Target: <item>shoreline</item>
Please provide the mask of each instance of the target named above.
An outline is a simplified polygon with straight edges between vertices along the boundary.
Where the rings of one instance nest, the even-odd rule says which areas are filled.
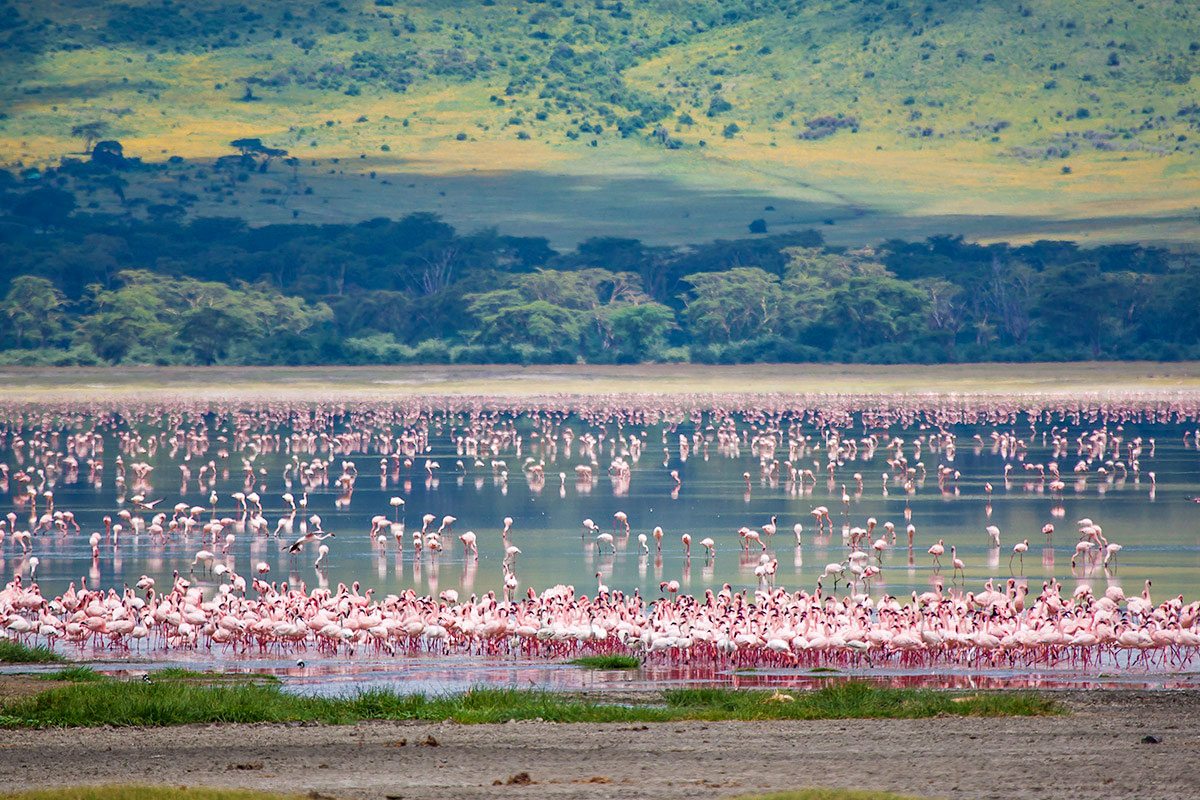
[[[294,724],[198,725],[175,728],[91,729],[83,736],[76,729],[5,730],[0,775],[8,789],[122,782],[250,788],[343,798],[482,799],[519,791],[526,797],[622,798],[635,797],[675,798],[718,797],[813,786],[888,790],[923,797],[1022,800],[1065,797],[1101,800],[1136,797],[1148,800],[1196,797],[1200,788],[1193,766],[1200,750],[1200,692],[1090,691],[1056,695],[1070,710],[1062,716],[896,720],[826,720],[807,722],[704,722],[559,724],[533,721],[486,725],[372,722],[343,726]],[[495,787],[523,771],[529,773],[530,785]],[[1161,742],[1141,743],[1147,735]]]
[[[818,397],[859,397],[910,396],[978,399],[1032,397],[1066,400],[1084,395],[1100,398],[1175,399],[1200,395],[1200,362],[1144,362],[984,363],[944,365],[774,364],[719,366],[688,364],[592,365],[454,365],[254,367],[0,367],[0,402],[120,401],[269,399],[281,401],[382,400],[402,398],[477,397],[517,399],[615,396],[628,397],[674,394],[776,398],[791,395]]]

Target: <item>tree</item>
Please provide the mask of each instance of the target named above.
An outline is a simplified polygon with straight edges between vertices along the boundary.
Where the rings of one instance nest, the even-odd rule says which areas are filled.
[[[93,143],[97,141],[107,134],[110,126],[105,121],[92,121],[74,125],[71,129],[70,133],[72,137],[82,139],[84,143],[82,153],[92,153],[92,149]]]
[[[1052,266],[1041,273],[1038,290],[1033,294],[1037,298],[1031,309],[1039,323],[1043,339],[1063,345],[1074,345],[1092,358],[1099,358],[1105,351],[1105,345],[1117,338],[1129,292],[1122,275],[1101,273],[1097,265],[1090,260]]]
[[[782,308],[783,295],[777,278],[760,269],[741,267],[718,273],[704,273],[689,275],[684,279],[692,287],[685,297],[686,317],[693,336],[707,342],[731,342],[773,334]]]
[[[528,345],[546,350],[576,350],[581,326],[580,313],[542,300],[522,302],[518,294],[509,292],[493,292],[475,296],[468,308],[482,323],[475,338],[478,343],[502,345]]]
[[[50,186],[42,186],[18,197],[12,207],[14,214],[34,220],[42,229],[61,225],[76,208],[76,200],[73,193]]]
[[[947,280],[939,278],[926,278],[913,283],[928,294],[927,309],[929,326],[934,333],[942,338],[947,356],[953,356],[957,337],[966,324],[966,308],[962,299],[963,288]]]
[[[115,169],[119,169],[125,166],[126,162],[123,153],[123,146],[118,140],[104,140],[97,143],[91,153],[91,159],[93,163]]]
[[[243,156],[251,155],[262,151],[263,145],[261,138],[239,138],[230,142],[230,146],[240,151]]]
[[[788,324],[783,332],[814,346],[830,348],[839,346],[857,351],[873,342],[893,342],[922,330],[922,308],[927,299],[925,294],[911,283],[898,279],[875,259],[874,251],[829,252],[818,248],[792,248],[787,251],[790,259],[782,286],[788,305],[786,316]]]
[[[80,325],[80,336],[102,357],[118,363],[133,352],[152,350],[158,355],[206,364],[217,363],[235,352],[244,363],[269,360],[264,351],[274,338],[288,334],[301,334],[333,319],[331,310],[323,303],[308,304],[301,298],[285,296],[265,287],[240,284],[235,288],[223,283],[163,276],[142,270],[126,270],[117,275],[121,288],[109,290],[92,287],[94,312]]]
[[[64,297],[51,281],[40,277],[24,275],[14,279],[3,302],[2,309],[4,317],[12,328],[14,337],[18,344],[30,344],[43,348],[51,341],[62,335],[65,329],[63,311]]]
[[[650,302],[635,305],[627,304],[612,307],[606,314],[606,320],[611,330],[611,337],[618,355],[622,360],[635,361],[653,360],[661,356],[665,348],[669,331],[676,327],[675,314],[671,309],[659,303]]]

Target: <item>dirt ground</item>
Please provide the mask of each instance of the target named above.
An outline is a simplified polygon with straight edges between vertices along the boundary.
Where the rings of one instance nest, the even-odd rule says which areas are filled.
[[[703,798],[811,786],[883,789],[925,797],[1019,800],[1030,798],[1192,799],[1200,796],[1200,692],[1105,692],[1064,694],[1070,714],[1058,717],[985,719],[943,718],[920,720],[572,725],[532,722],[491,725],[372,723],[341,727],[290,725],[219,725],[158,729],[0,731],[0,786],[9,791],[39,786],[115,782],[258,788],[332,798],[471,800],[475,798]]]

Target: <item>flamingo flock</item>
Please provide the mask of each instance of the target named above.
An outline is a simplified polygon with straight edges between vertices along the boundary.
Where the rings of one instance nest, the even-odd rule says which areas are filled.
[[[137,405],[98,411],[80,406],[0,407],[1,492],[13,505],[0,524],[0,571],[6,551],[20,557],[0,597],[0,636],[92,651],[222,650],[234,653],[461,653],[559,658],[589,651],[718,664],[999,665],[1045,664],[1179,666],[1197,657],[1199,605],[1179,595],[1153,604],[1150,583],[1129,599],[1115,583],[1094,593],[1089,578],[1114,575],[1122,548],[1092,518],[1079,519],[1070,570],[1080,581],[1073,591],[1049,578],[1035,596],[1024,574],[1028,537],[1011,544],[1008,578],[969,592],[961,542],[921,542],[908,500],[931,479],[946,498],[959,494],[954,425],[992,426],[966,446],[1000,456],[1004,468],[994,479],[1007,491],[1017,479],[1051,497],[1051,517],[1061,519],[1068,476],[1079,494],[1092,484],[1102,493],[1131,481],[1155,494],[1155,438],[1126,433],[1126,425],[1191,425],[1200,419],[1197,402],[1131,397],[1119,402],[915,403],[894,400],[768,398],[750,407],[743,399],[710,397],[623,403],[574,399],[516,407],[495,398],[385,404]],[[466,565],[480,562],[480,537],[453,514],[422,514],[419,529],[406,527],[413,473],[434,487],[444,471],[431,443],[448,438],[454,446],[445,471],[506,486],[512,463],[536,495],[559,462],[558,495],[565,498],[570,468],[579,494],[592,493],[604,474],[617,500],[628,494],[654,425],[661,427],[662,464],[673,499],[685,490],[688,457],[753,455],[759,467],[740,476],[747,502],[758,486],[785,487],[790,497],[809,497],[824,479],[833,508],[814,504],[809,543],[844,553],[821,570],[812,591],[779,586],[780,551],[793,548],[799,565],[806,526],[773,514],[758,524],[731,525],[725,538],[636,526],[626,511],[613,511],[610,526],[585,518],[580,529],[586,556],[612,559],[633,540],[640,561],[654,555],[657,581],[665,549],[684,558],[684,580],[658,580],[657,595],[612,590],[599,570],[593,595],[568,585],[522,590],[514,518],[503,518],[499,590],[461,599],[456,589],[422,595],[415,588],[381,596],[355,582],[330,588],[324,570],[353,532],[325,530],[353,501],[356,488],[368,475],[354,459],[377,457],[379,488],[400,487],[365,531],[370,547],[434,563],[459,546]],[[119,589],[89,588],[86,576],[57,596],[43,596],[37,577],[54,551],[45,544],[86,536],[94,565],[125,550],[188,543],[194,548],[162,589],[149,574]],[[735,551],[757,588],[725,586],[695,596],[684,591],[694,546],[710,568],[724,548]],[[860,466],[880,461],[881,493],[904,498],[904,542],[894,521],[853,523],[852,506],[867,484]],[[55,488],[83,484],[100,491],[111,468],[117,507],[85,535],[86,512],[61,507]],[[243,575],[234,552],[248,538],[253,549],[272,541],[285,558],[311,560],[318,586],[298,580],[270,581],[271,562],[252,558]],[[932,588],[906,597],[881,589],[896,559],[912,568],[921,550],[927,554]],[[155,491],[153,459],[162,454],[179,469],[178,503]],[[995,565],[1003,544],[998,524],[980,525]],[[333,518],[313,513],[313,500],[334,493]],[[219,493],[219,483],[241,473],[241,489]],[[990,520],[995,485],[986,482],[984,516]],[[1057,526],[1049,521],[1040,528],[1050,549]],[[1184,446],[1200,445],[1200,431],[1187,429]],[[1051,457],[1036,461],[1029,456],[1035,443]],[[266,455],[283,461],[279,473],[268,470]]]
[[[313,590],[254,579],[250,588],[232,587],[211,598],[177,575],[168,591],[159,593],[150,578],[120,592],[71,588],[51,600],[17,578],[0,591],[0,613],[8,636],[25,641],[59,643],[81,649],[150,651],[211,650],[240,654],[302,654],[312,650],[328,655],[427,653],[566,658],[584,653],[633,654],[652,659],[740,666],[893,666],[933,668],[943,666],[1136,666],[1174,668],[1193,663],[1200,653],[1200,602],[1184,603],[1181,595],[1154,604],[1148,580],[1141,595],[1129,598],[1112,588],[1097,597],[1085,586],[1064,597],[1060,585],[1048,581],[1033,598],[1012,578],[998,591],[990,582],[979,592],[945,592],[942,584],[908,598],[760,590],[751,593],[726,586],[698,597],[680,594],[677,581],[662,582],[659,600],[610,590],[601,583],[592,597],[562,585],[507,601],[490,593],[461,602],[453,589],[435,598],[408,591],[376,599],[373,590],[361,592],[358,584]]]

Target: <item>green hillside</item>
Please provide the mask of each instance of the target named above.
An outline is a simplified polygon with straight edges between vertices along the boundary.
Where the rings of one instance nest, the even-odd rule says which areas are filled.
[[[339,220],[378,215],[381,206],[442,211],[457,223],[568,224],[554,213],[573,195],[535,181],[540,175],[608,188],[615,177],[635,196],[641,180],[655,181],[667,202],[693,197],[696,214],[660,219],[664,238],[693,239],[731,214],[740,231],[760,199],[793,203],[782,226],[834,221],[862,232],[960,230],[986,238],[1035,238],[1045,232],[1101,238],[1195,240],[1200,172],[1200,9],[1186,0],[896,0],[556,2],[401,2],[397,0],[338,0],[259,4],[228,2],[4,0],[0,5],[0,153],[10,165],[47,165],[84,147],[83,125],[152,164],[176,155],[192,161],[227,155],[231,139],[252,136],[303,159],[289,176],[255,177],[231,193],[191,191],[190,213],[209,213],[242,192],[237,214],[270,222],[303,216]],[[130,188],[149,203],[179,200],[177,175]],[[456,184],[471,201],[437,208],[447,186],[421,180],[486,174],[489,182]],[[256,199],[304,176],[306,189],[285,207]],[[631,236],[648,217],[615,209],[607,221]],[[401,178],[388,184],[348,180],[370,173]],[[755,197],[732,212],[723,197]],[[557,200],[549,210],[530,196],[542,194]],[[505,183],[514,174],[533,184]]]

